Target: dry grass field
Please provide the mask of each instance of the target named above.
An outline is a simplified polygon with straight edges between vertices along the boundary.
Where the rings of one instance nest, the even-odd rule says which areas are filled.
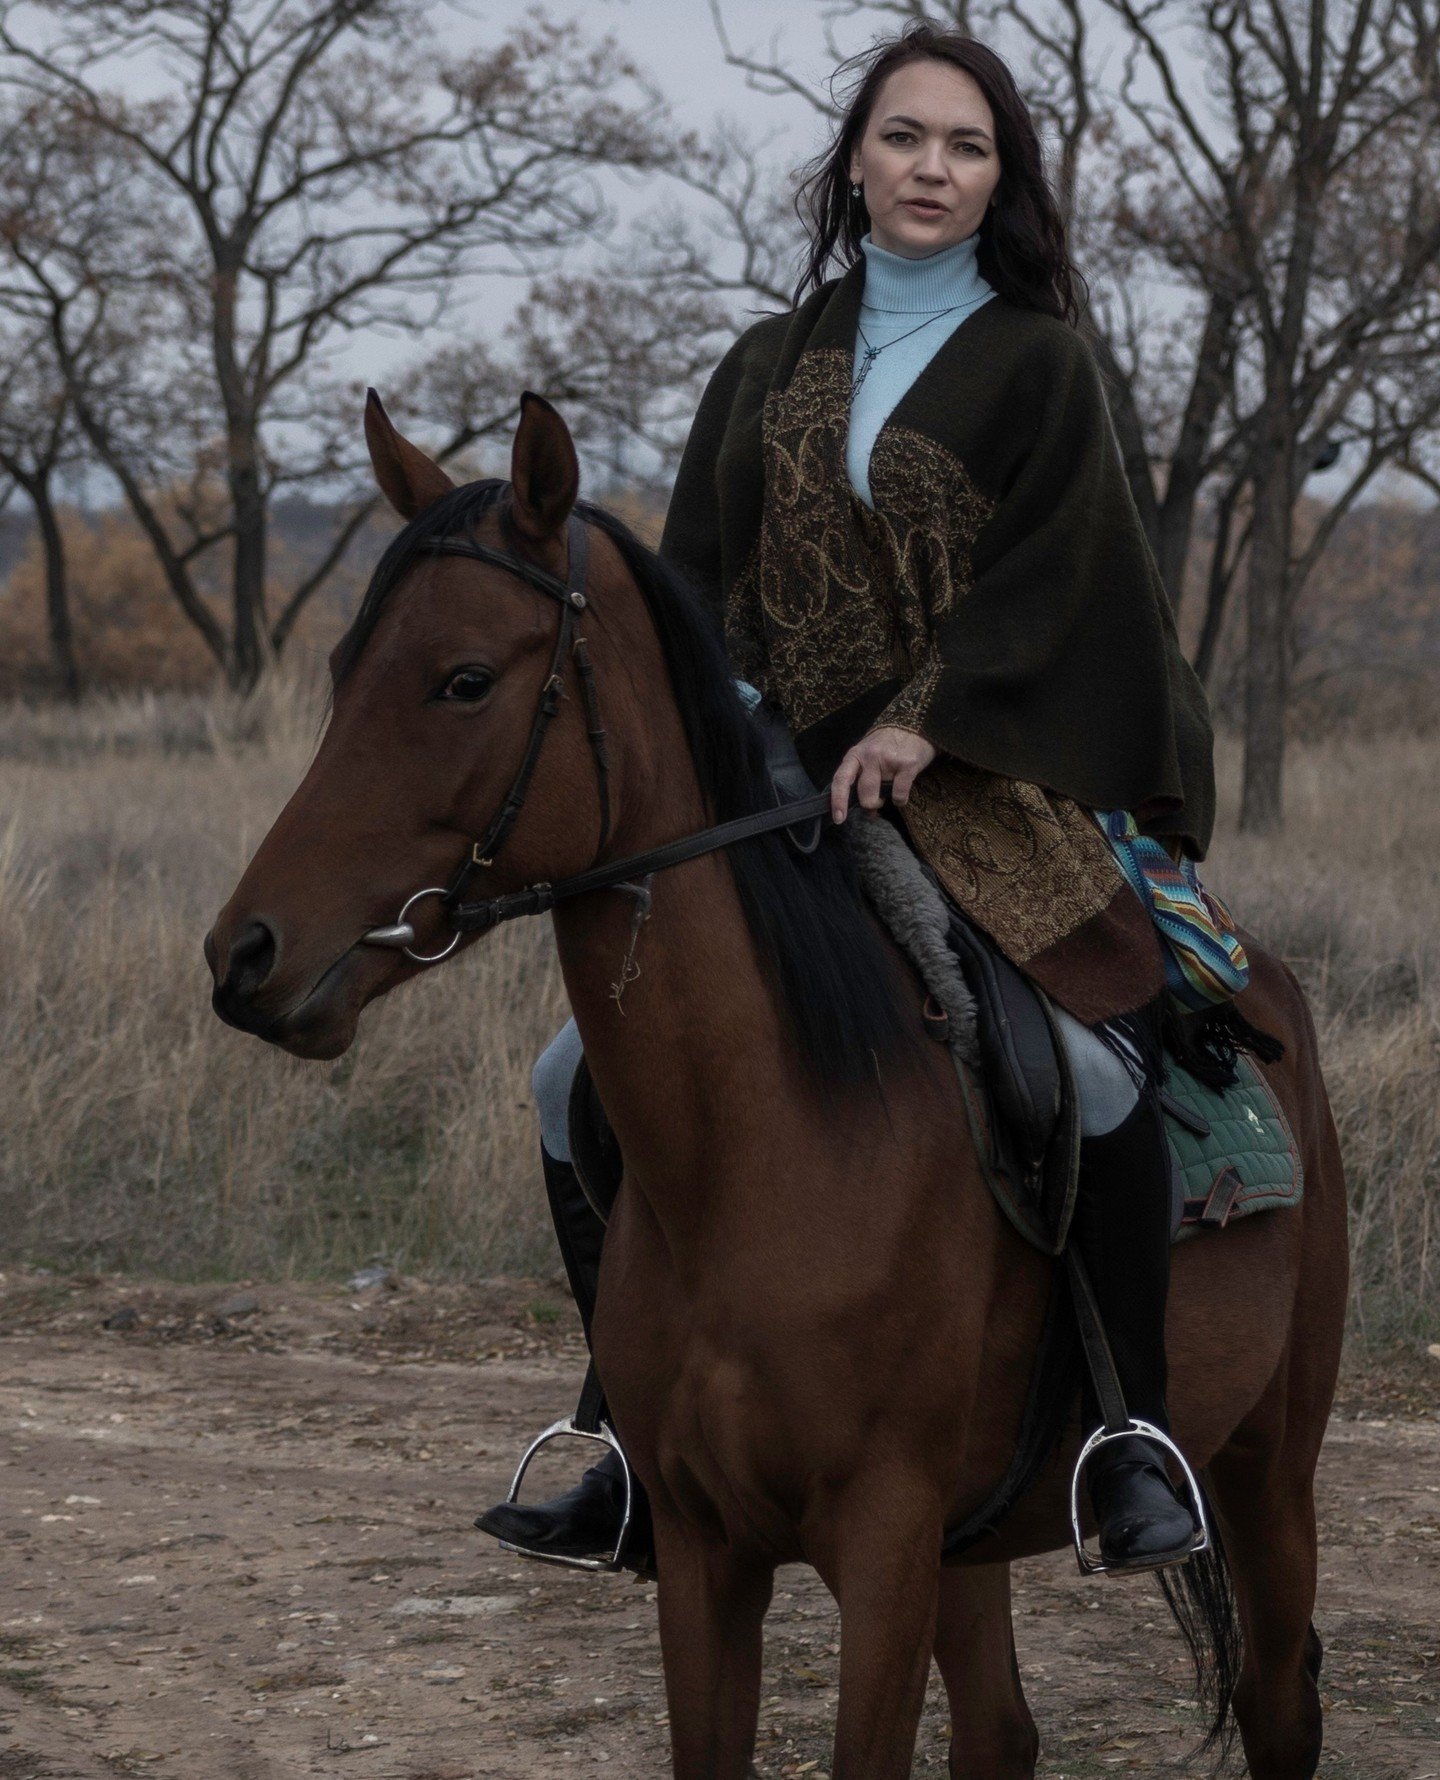
[[[295,1062],[220,1024],[211,1013],[200,939],[250,854],[305,767],[316,734],[317,686],[293,675],[244,708],[225,697],[177,694],[96,701],[80,710],[0,706],[0,1214],[7,1256],[64,1270],[130,1269],[186,1278],[328,1276],[378,1253],[410,1272],[466,1276],[551,1268],[555,1263],[538,1179],[528,1066],[566,1011],[546,923],[517,925],[371,1010],[357,1046],[335,1064]],[[1351,1176],[1356,1250],[1355,1326],[1368,1334],[1426,1334],[1440,1319],[1440,735],[1297,744],[1291,760],[1285,837],[1262,844],[1234,833],[1237,749],[1222,743],[1223,814],[1205,881],[1298,969],[1312,995]]]

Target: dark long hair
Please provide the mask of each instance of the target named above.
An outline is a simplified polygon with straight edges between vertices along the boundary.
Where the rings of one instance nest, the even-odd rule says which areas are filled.
[[[792,301],[797,308],[807,293],[823,284],[832,255],[846,268],[861,257],[860,241],[870,225],[864,198],[852,195],[849,171],[853,147],[862,136],[883,81],[897,69],[922,58],[944,61],[974,77],[993,113],[1002,177],[979,229],[977,270],[999,295],[1023,307],[1039,310],[1076,325],[1089,294],[1084,278],[1069,260],[1063,221],[1045,175],[1041,145],[1031,114],[1004,60],[977,39],[921,21],[839,64],[830,85],[855,76],[834,141],[800,169],[794,206],[811,244]]]

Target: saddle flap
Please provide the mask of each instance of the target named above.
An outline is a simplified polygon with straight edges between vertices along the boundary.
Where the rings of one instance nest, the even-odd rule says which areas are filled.
[[[967,921],[952,920],[949,939],[980,1007],[978,1033],[986,1079],[995,1100],[998,1116],[1005,1122],[1024,1161],[1031,1167],[1039,1167],[1060,1115],[1062,1082],[1056,1037],[1037,988],[1001,953],[984,943]]]
[[[973,1072],[956,1059],[972,1130],[988,1184],[1002,1211],[1027,1241],[1048,1255],[1062,1252],[1073,1213],[1078,1177],[1080,1127],[1078,1102],[1062,1040],[1045,994],[953,909],[948,939],[976,1001],[980,1069]]]

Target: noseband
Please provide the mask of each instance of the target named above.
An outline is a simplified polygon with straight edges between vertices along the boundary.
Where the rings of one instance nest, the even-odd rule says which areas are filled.
[[[765,832],[815,822],[815,837],[802,848],[808,852],[818,841],[820,824],[830,807],[830,791],[727,822],[554,883],[540,882],[497,898],[463,901],[473,871],[491,866],[518,819],[551,720],[560,707],[568,658],[573,654],[586,713],[588,737],[595,762],[601,817],[597,859],[610,834],[609,763],[595,680],[584,637],[575,633],[580,613],[589,608],[585,587],[589,535],[584,521],[572,511],[567,522],[568,572],[565,581],[523,557],[466,539],[430,538],[418,545],[421,554],[467,557],[507,570],[557,602],[561,613],[554,649],[521,764],[509,790],[480,840],[475,840],[448,885],[427,887],[410,895],[393,924],[368,929],[360,943],[400,950],[415,963],[432,964],[449,956],[466,932],[484,931],[514,917],[546,912],[557,902],[600,889],[609,889]],[[431,895],[440,898],[454,931],[449,943],[437,953],[421,954],[412,949],[417,932],[407,917],[412,907]]]

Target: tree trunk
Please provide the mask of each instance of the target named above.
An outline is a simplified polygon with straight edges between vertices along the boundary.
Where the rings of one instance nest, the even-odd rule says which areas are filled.
[[[1180,614],[1200,492],[1207,475],[1207,464],[1216,421],[1230,385],[1236,303],[1227,296],[1212,291],[1197,353],[1191,391],[1169,464],[1164,496],[1157,513],[1156,558],[1177,619]]]
[[[1236,498],[1242,484],[1232,483],[1217,502],[1215,517],[1215,536],[1212,543],[1204,613],[1193,666],[1203,686],[1210,692],[1217,651],[1228,607],[1233,571],[1228,561]]]
[[[79,700],[82,684],[75,646],[69,599],[67,564],[63,537],[50,493],[51,466],[30,467],[6,454],[0,462],[31,502],[41,539],[44,556],[46,619],[49,655],[55,682],[62,696],[73,703]]]
[[[269,657],[269,638],[264,609],[268,514],[261,473],[257,415],[258,371],[247,376],[237,340],[237,297],[245,247],[244,236],[239,233],[214,243],[216,256],[212,326],[213,359],[226,418],[227,444],[227,476],[234,530],[231,633],[226,658],[227,677],[232,688],[244,694],[253,690]]]
[[[75,650],[73,628],[69,602],[67,568],[63,538],[46,479],[42,477],[26,489],[33,503],[44,551],[47,630],[51,663],[57,685],[63,697],[77,703],[81,692],[81,677]]]
[[[1247,583],[1247,646],[1243,784],[1240,826],[1245,832],[1275,832],[1282,823],[1282,785],[1289,661],[1287,635],[1293,445],[1283,407],[1284,397],[1271,394],[1266,439],[1257,454],[1253,475],[1253,512]]]
[[[253,690],[271,654],[264,607],[267,547],[267,514],[257,466],[254,437],[247,427],[238,439],[232,431],[230,484],[235,531],[232,597],[232,632],[227,671],[231,686],[244,694]]]

